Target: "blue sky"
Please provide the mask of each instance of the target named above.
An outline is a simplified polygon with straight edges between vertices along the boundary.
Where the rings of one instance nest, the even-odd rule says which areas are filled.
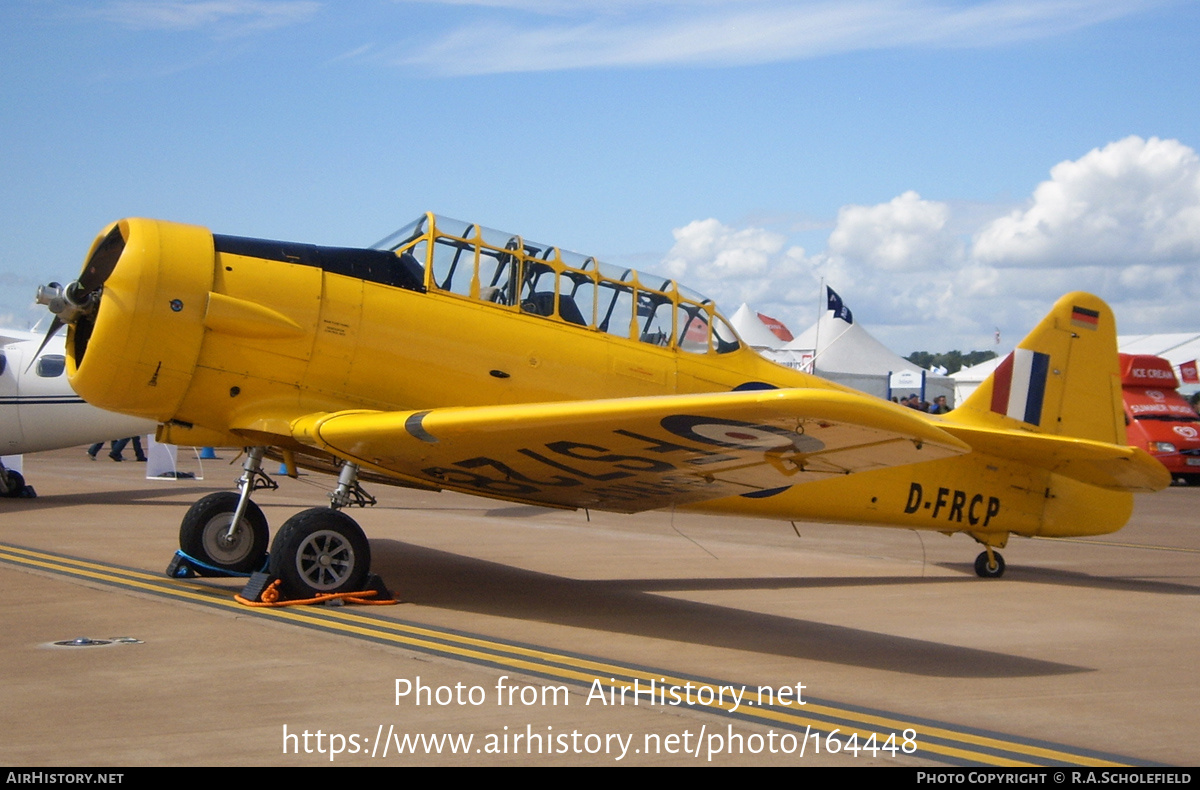
[[[1009,347],[1067,290],[1092,290],[1112,302],[1123,332],[1199,330],[1200,268],[1200,4],[1183,0],[1066,0],[767,2],[756,0],[368,0],[336,4],[317,0],[10,0],[0,6],[0,157],[0,323],[23,326],[41,314],[30,306],[37,283],[73,278],[94,235],[111,220],[136,214],[209,226],[216,232],[340,245],[368,245],[428,209],[608,259],[674,275],[734,311],[742,301],[801,330],[816,318],[820,277],[837,289],[858,320],[896,351],[990,348],[996,327]]]

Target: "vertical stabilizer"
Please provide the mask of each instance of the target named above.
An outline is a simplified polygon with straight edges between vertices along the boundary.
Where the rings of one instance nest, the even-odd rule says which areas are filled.
[[[949,421],[978,425],[987,425],[1126,445],[1114,316],[1107,304],[1094,295],[1077,292],[1061,297],[1052,310],[962,405],[948,416]]]

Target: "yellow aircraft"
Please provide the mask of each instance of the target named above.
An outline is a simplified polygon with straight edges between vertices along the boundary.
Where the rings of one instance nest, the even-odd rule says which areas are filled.
[[[1132,512],[1132,492],[1158,490],[1170,484],[1168,472],[1142,450],[1126,446],[1113,314],[1099,298],[1069,293],[971,398],[945,417],[923,414],[769,362],[742,344],[711,301],[667,278],[623,268],[487,228],[428,214],[369,249],[334,248],[212,234],[205,228],[146,219],[126,219],[107,227],[93,243],[78,281],[39,288],[39,297],[68,328],[68,374],[75,391],[97,407],[156,420],[160,442],[250,447],[237,490],[207,495],[188,510],[181,527],[182,550],[217,567],[244,571],[262,566],[269,528],[251,493],[275,484],[261,469],[264,456],[340,475],[327,507],[308,509],[285,521],[272,542],[268,567],[292,595],[359,589],[369,570],[369,543],[343,507],[374,503],[359,479],[460,492],[542,506],[633,512],[669,507],[779,519],[847,522],[968,534],[985,547],[974,565],[980,577],[1001,576],[1007,536],[1090,536],[1119,530]]]

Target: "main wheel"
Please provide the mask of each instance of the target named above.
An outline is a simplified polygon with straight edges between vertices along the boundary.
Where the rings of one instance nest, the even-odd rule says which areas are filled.
[[[231,537],[228,532],[240,498],[239,494],[232,492],[218,492],[206,496],[195,503],[184,516],[180,530],[180,546],[183,552],[207,564],[229,571],[243,573],[256,571],[262,567],[269,539],[267,520],[259,507],[250,500],[237,529]]]
[[[0,485],[0,496],[11,498],[15,498],[20,496],[25,487],[25,482],[23,476],[18,472],[14,470],[5,470],[1,473],[5,479],[3,481],[4,485]]]
[[[365,534],[352,518],[331,508],[314,508],[295,515],[281,527],[275,538],[270,555],[270,574],[281,581],[284,592],[292,598],[309,597],[319,594],[361,590],[370,568],[370,549]]]
[[[1005,563],[1003,558],[999,552],[993,551],[994,563],[989,562],[988,552],[984,551],[979,554],[975,561],[975,570],[978,576],[985,578],[998,578],[1002,576],[1005,570]]]

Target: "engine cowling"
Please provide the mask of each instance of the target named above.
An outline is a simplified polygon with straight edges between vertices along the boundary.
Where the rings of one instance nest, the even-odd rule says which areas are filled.
[[[99,234],[89,251],[80,280],[75,283],[76,298],[90,307],[70,324],[67,343],[68,375],[74,391],[96,406],[163,422],[173,419],[192,378],[204,336],[204,318],[214,278],[215,255],[212,234],[204,227],[131,217],[112,224]]]

